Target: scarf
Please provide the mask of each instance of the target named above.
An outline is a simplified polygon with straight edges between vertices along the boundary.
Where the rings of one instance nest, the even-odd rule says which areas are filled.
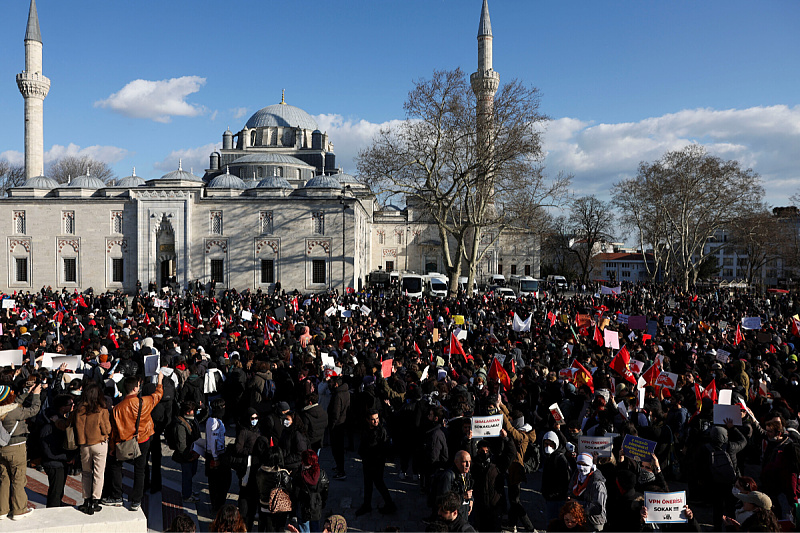
[[[593,474],[593,470],[581,481],[580,477],[584,477],[579,473],[576,481],[572,488],[572,492],[575,497],[579,497],[586,489]]]

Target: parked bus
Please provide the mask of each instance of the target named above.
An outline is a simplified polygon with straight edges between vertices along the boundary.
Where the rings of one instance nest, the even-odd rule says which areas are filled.
[[[539,286],[539,282],[537,279],[527,276],[511,275],[509,282],[509,286],[519,297],[531,295],[538,299]]]
[[[410,273],[402,273],[400,279],[400,290],[402,295],[407,295],[412,298],[418,298],[422,297],[424,288],[424,278],[422,275]]]

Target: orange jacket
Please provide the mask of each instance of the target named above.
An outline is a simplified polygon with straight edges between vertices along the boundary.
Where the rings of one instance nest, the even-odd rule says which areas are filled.
[[[135,396],[128,396],[113,408],[113,415],[114,429],[112,435],[112,440],[114,444],[133,438],[139,406],[139,398]],[[152,410],[159,402],[163,394],[163,386],[158,384],[155,392],[151,395],[142,397],[142,413],[139,428],[138,442],[142,443],[148,440],[154,433],[154,426],[151,414]]]

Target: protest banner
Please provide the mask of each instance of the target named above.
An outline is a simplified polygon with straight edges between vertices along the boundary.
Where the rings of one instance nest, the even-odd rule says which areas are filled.
[[[325,313],[326,316],[329,317],[333,315],[337,312],[337,308],[334,306],[332,306],[326,310]]]
[[[565,419],[564,418],[563,414],[558,404],[554,402],[549,408],[551,414],[556,422],[561,422]]]
[[[614,349],[619,350],[619,335],[617,331],[613,331],[609,329],[605,329],[603,334],[604,338],[605,346]]]
[[[647,324],[647,333],[652,337],[656,337],[657,333],[658,322],[654,320],[650,320]]]
[[[741,321],[742,329],[761,329],[761,317],[744,317]]]
[[[600,294],[603,295],[617,295],[621,294],[621,286],[615,287],[611,287],[601,286],[601,290]]]
[[[718,394],[718,404],[725,405],[732,405],[732,389],[721,389]]]
[[[584,436],[579,436],[579,453],[587,453],[592,454],[596,453],[598,457],[612,457],[613,438],[609,436],[596,437]]]
[[[16,307],[16,304],[15,299],[7,298],[2,300],[2,308],[5,309],[12,309]]]
[[[713,407],[713,423],[716,425],[725,425],[725,420],[730,418],[735,426],[742,426],[742,412],[739,404],[731,405],[715,404]]]
[[[252,312],[246,310],[242,310],[241,313],[241,317],[243,321],[252,321]]]
[[[620,313],[616,315],[616,319],[619,324],[628,324],[629,316],[621,313]]]
[[[393,363],[393,359],[384,359],[381,364],[382,376],[385,380],[392,376]]]
[[[364,315],[368,315],[371,313],[371,309],[365,305],[361,305],[360,309],[362,314]]]
[[[472,438],[475,439],[489,437],[496,437],[500,435],[500,431],[502,428],[503,414],[497,414],[499,415],[483,416],[474,416],[471,418],[472,426]]]
[[[640,437],[628,434],[625,437],[622,444],[621,452],[630,458],[648,461],[652,460],[651,456],[655,449],[657,443]]]
[[[645,330],[647,327],[647,321],[645,316],[639,316],[629,316],[628,321],[628,327],[632,330]]]
[[[21,366],[23,362],[23,350],[2,350],[0,353],[0,367],[13,365],[16,366]]]
[[[453,315],[453,319],[455,324],[458,325],[463,325],[464,323],[464,316],[462,315]]]
[[[66,363],[66,369],[75,372],[82,367],[81,356],[77,355],[59,355],[57,356],[51,356],[53,368],[59,368],[62,364]]]
[[[671,326],[673,322],[673,317],[671,316],[665,316],[664,319],[664,325],[667,326]]]
[[[730,352],[724,351],[726,350],[719,349],[716,353],[716,359],[722,363],[724,364],[728,363],[730,355]]]
[[[674,373],[665,372],[661,372],[655,382],[655,386],[660,386],[669,389],[675,389],[677,382],[678,378],[678,374]]]
[[[684,508],[687,504],[685,491],[667,493],[661,492],[644,492],[646,513],[645,523],[683,523],[687,522]]]
[[[146,355],[143,360],[144,366],[145,376],[150,377],[156,375],[159,369],[159,355]]]

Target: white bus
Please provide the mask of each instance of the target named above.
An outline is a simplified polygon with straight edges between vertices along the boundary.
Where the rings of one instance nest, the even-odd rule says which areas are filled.
[[[520,297],[531,295],[535,298],[538,298],[539,286],[539,282],[537,279],[527,276],[511,275],[508,286]]]
[[[419,298],[423,296],[424,284],[424,278],[422,275],[410,273],[402,273],[400,279],[400,289],[401,295],[407,295],[412,298]]]

